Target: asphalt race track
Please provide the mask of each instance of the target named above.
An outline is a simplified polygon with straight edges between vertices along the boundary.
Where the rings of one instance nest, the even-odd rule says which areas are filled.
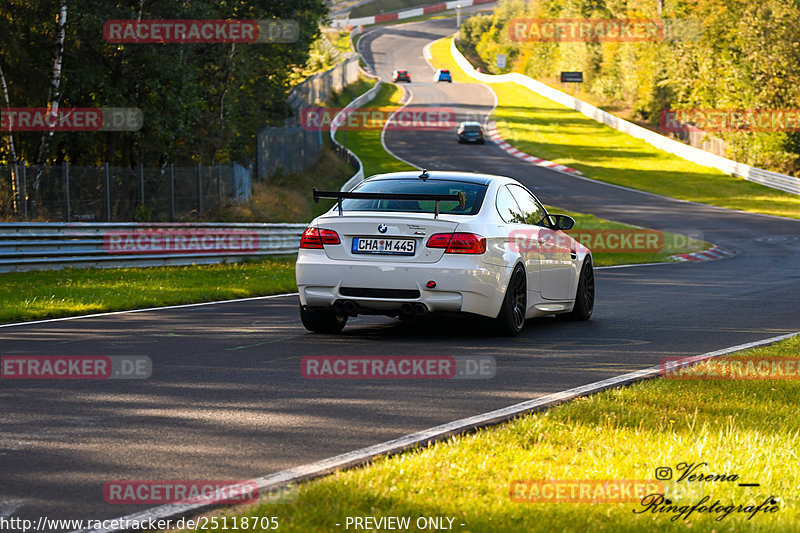
[[[106,504],[102,486],[111,480],[242,479],[262,475],[388,440],[411,432],[653,365],[664,357],[693,355],[800,329],[800,222],[736,212],[656,197],[572,177],[525,163],[493,146],[457,145],[454,132],[390,132],[386,134],[387,145],[399,156],[425,168],[481,171],[512,176],[532,188],[545,203],[651,228],[702,232],[707,240],[738,252],[735,257],[719,261],[598,270],[595,316],[587,323],[568,323],[549,318],[530,321],[519,338],[495,338],[451,318],[414,323],[374,317],[353,319],[340,337],[309,334],[299,323],[296,295],[0,328],[0,355],[147,355],[153,360],[153,378],[146,380],[72,381],[0,381],[0,516],[109,519],[149,507]],[[494,98],[484,85],[431,84],[432,70],[422,57],[422,46],[455,30],[451,19],[381,29],[362,38],[365,53],[385,81],[394,67],[412,72],[412,105],[453,106],[461,116],[483,116],[491,110]],[[306,380],[300,374],[300,358],[310,355],[462,355],[494,355],[498,374],[491,380],[352,381]]]

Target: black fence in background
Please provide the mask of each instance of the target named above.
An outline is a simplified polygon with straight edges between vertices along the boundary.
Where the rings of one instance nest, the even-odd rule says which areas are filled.
[[[230,200],[245,200],[249,197],[250,183],[249,171],[238,165],[222,165],[183,167],[169,165],[159,168],[140,167],[136,168],[115,167],[105,164],[99,167],[73,166],[65,163],[57,166],[0,166],[0,215],[3,219],[81,222],[170,221],[196,217]]]

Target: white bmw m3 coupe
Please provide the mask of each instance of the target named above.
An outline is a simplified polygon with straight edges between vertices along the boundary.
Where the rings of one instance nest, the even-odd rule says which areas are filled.
[[[447,312],[469,313],[494,319],[499,333],[512,336],[521,333],[527,318],[555,314],[578,320],[588,320],[593,312],[595,291],[591,251],[563,232],[572,228],[575,220],[565,215],[550,215],[536,197],[516,180],[500,176],[455,172],[421,172],[384,173],[366,179],[350,192],[314,191],[314,199],[333,198],[338,202],[329,212],[313,220],[302,236],[296,267],[302,324],[309,330],[322,333],[340,333],[348,318],[360,314],[376,314],[404,318],[421,317],[428,313]]]

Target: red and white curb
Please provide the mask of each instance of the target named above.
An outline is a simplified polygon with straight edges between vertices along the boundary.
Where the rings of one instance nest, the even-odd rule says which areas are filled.
[[[735,252],[716,246],[714,246],[707,250],[685,254],[677,254],[670,257],[680,261],[689,261],[694,262],[719,260],[736,254]]]
[[[581,172],[570,167],[539,158],[523,152],[513,147],[502,138],[497,131],[495,122],[494,121],[487,124],[487,134],[491,140],[497,144],[499,148],[516,157],[536,165],[567,173],[581,175]]]
[[[457,0],[455,1],[444,2],[401,11],[351,19],[347,17],[333,19],[332,24],[335,27],[367,25],[393,21],[435,13],[443,11],[456,9],[457,7],[464,8],[470,7],[476,5],[495,2],[498,0]]]

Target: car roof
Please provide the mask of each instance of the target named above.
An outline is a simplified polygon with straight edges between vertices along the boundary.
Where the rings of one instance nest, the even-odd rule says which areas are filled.
[[[500,180],[517,181],[507,177],[487,174],[452,171],[428,171],[430,181],[455,181],[487,185],[496,180]],[[409,179],[420,179],[419,171],[405,171],[373,175],[364,180],[375,181]]]
[[[463,121],[465,122],[461,122],[459,126],[482,126],[482,124],[478,122],[474,121]]]

